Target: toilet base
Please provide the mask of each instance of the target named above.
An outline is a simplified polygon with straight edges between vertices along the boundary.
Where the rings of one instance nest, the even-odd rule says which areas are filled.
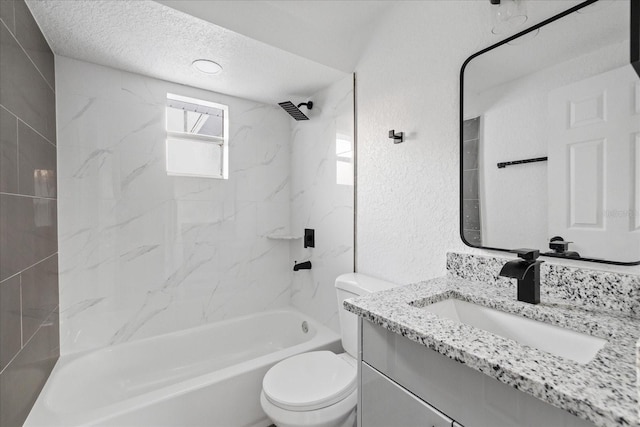
[[[309,411],[291,411],[280,408],[270,402],[262,392],[260,398],[261,406],[267,415],[277,427],[355,427],[356,423],[356,414],[357,390],[354,390],[347,398],[328,407]]]

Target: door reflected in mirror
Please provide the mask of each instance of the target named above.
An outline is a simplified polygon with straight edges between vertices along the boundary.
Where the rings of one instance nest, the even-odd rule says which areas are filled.
[[[630,63],[631,39],[631,0],[601,0],[585,3],[513,39],[498,44],[469,58],[462,69],[461,118],[461,236],[469,246],[507,250],[523,247],[539,249],[544,255],[622,264],[640,264],[640,78]]]

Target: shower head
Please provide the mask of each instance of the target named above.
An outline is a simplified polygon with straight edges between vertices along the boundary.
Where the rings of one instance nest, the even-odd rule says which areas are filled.
[[[301,103],[297,105],[297,106],[290,101],[286,101],[278,104],[297,121],[304,120],[310,120],[299,108],[301,106],[306,106],[308,110],[311,110],[313,106],[313,102],[310,101],[306,103]]]

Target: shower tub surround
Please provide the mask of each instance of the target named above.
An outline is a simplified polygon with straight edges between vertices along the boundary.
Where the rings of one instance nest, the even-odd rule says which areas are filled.
[[[516,301],[514,283],[507,279],[495,279],[495,267],[503,265],[507,259],[461,254],[448,254],[448,276],[370,295],[344,302],[348,310],[395,333],[399,334],[511,386],[600,426],[640,426],[638,399],[640,391],[638,387],[636,345],[640,337],[640,323],[636,303],[640,287],[637,277],[547,264],[541,287],[541,304],[535,306]],[[458,299],[603,338],[608,341],[592,361],[582,365],[463,324],[458,325],[420,309],[425,306],[448,298]],[[569,290],[560,291],[566,283],[573,284]],[[629,303],[622,300],[636,298]]]
[[[293,274],[291,299],[294,306],[337,332],[339,328],[334,281],[340,274],[353,271],[354,250],[353,205],[354,196],[353,177],[354,106],[353,91],[353,77],[349,76],[308,98],[314,101],[313,109],[308,112],[311,120],[294,124],[291,149],[291,229],[301,233],[306,228],[315,229],[316,243],[315,248],[304,248],[301,239],[290,242],[291,259],[299,261],[312,260],[312,270],[299,271]]]
[[[291,268],[288,241],[267,239],[274,232],[289,233],[290,215],[290,152],[291,118],[278,107],[214,93],[59,56],[56,60],[56,75],[58,123],[61,354],[68,354],[121,343],[197,326],[231,317],[290,305]],[[168,176],[165,167],[165,107],[167,92],[228,105],[230,118],[229,180]]]

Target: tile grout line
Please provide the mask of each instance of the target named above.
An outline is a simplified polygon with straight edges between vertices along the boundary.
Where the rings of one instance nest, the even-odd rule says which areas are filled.
[[[19,279],[20,301],[20,332],[21,346],[20,350],[25,347],[24,346],[24,342],[23,325],[23,302],[22,281],[22,277],[21,273]]]
[[[15,193],[5,192],[1,192],[0,190],[0,195],[5,195],[17,197],[24,197],[34,199],[51,200],[56,201],[59,199],[56,197],[45,197],[29,195]]]
[[[4,373],[8,368],[11,364],[17,357],[28,345],[33,339],[41,328],[42,324],[37,328],[36,333],[33,334],[21,348],[9,361],[1,371],[0,369],[0,375]],[[45,321],[59,308],[58,304],[45,319]]]
[[[16,37],[11,31],[3,20],[0,19],[0,23],[4,26],[11,35],[26,56],[36,70],[43,79],[45,83],[52,91],[55,99],[55,89],[51,86],[38,67],[34,62],[21,44]],[[1,106],[6,110],[17,118],[52,145],[57,146],[38,131],[31,126],[23,120],[16,114],[15,114],[5,106]],[[15,24],[15,5],[14,7],[14,26]]]
[[[56,252],[42,259],[37,262],[6,278],[1,281],[0,280],[0,285],[5,282],[19,275],[20,275],[31,268],[49,259],[58,254],[58,250]]]
[[[13,8],[12,9],[13,16],[12,17],[14,21],[14,27],[15,25],[15,7],[12,3]],[[7,29],[11,32],[9,29],[9,28],[4,19],[0,18],[0,22],[4,24]]]
[[[17,182],[17,190],[19,193],[20,189],[20,156],[19,135],[19,120],[17,116],[15,116],[16,124],[16,160]]]
[[[52,142],[41,134],[27,123],[19,117],[16,116],[17,120],[22,123],[36,133],[41,137],[48,143],[55,148],[57,148],[57,145]]]
[[[0,103],[0,107],[7,111],[7,112],[15,117],[15,118],[23,123],[32,130],[49,143],[55,147],[57,147],[57,145],[55,144],[33,127],[22,119],[16,114],[10,110],[5,106],[1,104]],[[4,1],[5,0],[0,0],[0,1]]]
[[[59,308],[59,304],[57,304],[51,311],[47,313],[47,314],[43,319],[34,332],[29,338],[22,348],[24,348],[40,330],[44,324],[45,323],[49,320],[53,313],[55,313]]]
[[[18,355],[22,351],[24,347],[23,343],[22,324],[22,293],[21,276],[20,279],[19,289],[20,293],[20,344],[20,348],[5,365],[3,369],[0,370],[0,375],[8,368]]]
[[[55,90],[47,80],[41,71],[32,59],[15,35],[8,27],[3,20],[2,23],[21,49],[32,64],[38,73],[43,79],[45,83],[54,94],[55,96]],[[14,8],[14,26],[17,27],[15,17],[15,5]],[[52,49],[48,46],[50,51]],[[53,50],[52,53],[53,55]]]

